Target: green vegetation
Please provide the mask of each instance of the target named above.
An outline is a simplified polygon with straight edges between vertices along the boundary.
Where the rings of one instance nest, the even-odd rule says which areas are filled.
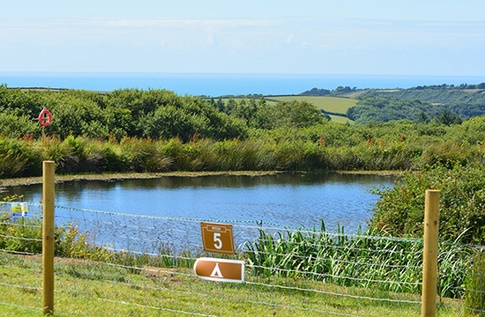
[[[465,299],[466,315],[471,316],[485,316],[485,255],[483,251],[476,254],[470,272],[467,277],[465,287],[471,291],[467,292]]]
[[[418,172],[407,173],[405,177],[392,189],[385,189],[377,192],[381,198],[371,219],[372,227],[395,236],[413,236],[420,237],[423,233],[422,223],[424,207],[424,195],[426,189],[439,189],[441,193],[440,206],[440,236],[446,240],[457,240],[464,243],[485,244],[485,182],[483,178],[485,168],[480,164],[470,164],[466,166],[456,164],[450,168],[440,165],[424,169]]]
[[[358,100],[357,99],[340,97],[322,96],[324,97],[316,96],[281,96],[276,97],[268,97],[268,100],[284,101],[287,102],[294,100],[307,102],[313,104],[317,109],[322,110],[326,113],[332,113],[339,114],[344,116],[349,108],[355,106]]]
[[[464,164],[482,162],[485,136],[485,120],[482,116],[468,120],[461,125],[445,125],[436,123],[418,124],[404,121],[375,125],[355,126],[326,122],[306,127],[290,127],[271,129],[252,129],[247,139],[216,140],[195,136],[186,142],[178,138],[160,139],[125,137],[118,141],[114,138],[106,140],[94,138],[69,136],[64,139],[52,136],[41,139],[0,137],[0,178],[40,175],[41,161],[54,160],[57,164],[57,173],[130,172],[193,171],[266,170],[317,170],[324,171],[347,170],[418,170],[437,163],[452,167],[455,161]]]
[[[348,109],[356,105],[358,100],[356,99],[344,97],[322,96],[293,95],[291,96],[267,96],[269,97],[257,96],[260,101],[264,100],[264,105],[277,106],[282,103],[289,104],[293,102],[305,103],[313,105],[317,109],[321,111],[327,119],[340,123],[352,123],[352,120],[349,119],[346,114]],[[211,99],[211,103],[222,111],[230,113],[230,109],[233,109],[235,105],[254,102],[256,101],[255,97],[250,95],[246,97],[227,97],[215,99]]]
[[[255,243],[248,244],[248,261],[256,267],[256,272],[268,277],[274,275],[295,278],[306,278],[342,286],[353,287],[362,287],[397,293],[406,292],[419,295],[421,288],[418,282],[422,277],[422,271],[418,268],[422,267],[422,242],[410,239],[388,239],[371,230],[351,238],[340,232],[333,234],[326,232],[323,223],[321,230],[289,232],[285,233],[279,232],[274,235],[261,231],[259,239]],[[463,291],[462,287],[473,251],[468,250],[457,244],[441,244],[440,249],[440,296],[447,297],[461,297]]]
[[[455,124],[459,124],[463,121],[459,115],[461,112],[452,107],[447,107],[440,105],[433,105],[416,100],[405,100],[386,98],[379,98],[368,96],[361,96],[355,107],[349,108],[347,112],[348,118],[355,121],[356,124],[367,124],[373,122],[385,122],[397,120],[408,120],[419,123],[426,123],[432,121],[447,125]],[[477,115],[485,115],[485,108],[477,112]]]
[[[347,110],[352,107],[356,105],[357,100],[352,98],[337,97],[327,96],[279,96],[277,97],[269,97],[268,100],[274,100],[278,102],[295,100],[300,101],[304,101],[312,104],[324,114],[330,120],[334,122],[341,123],[353,123],[353,121],[347,117]]]
[[[299,280],[281,278],[263,279],[256,277],[248,277],[248,284],[223,284],[204,281],[190,275],[190,270],[143,267],[134,270],[91,261],[56,259],[55,266],[56,273],[55,316],[71,316],[75,315],[116,317],[121,316],[176,316],[194,313],[205,315],[228,316],[321,316],[327,314],[348,314],[364,316],[381,316],[398,317],[419,315],[420,305],[402,303],[396,304],[370,300],[363,298],[379,298],[382,294],[372,290],[345,288],[325,283],[305,281],[303,285]],[[0,315],[11,317],[23,317],[42,316],[41,306],[42,295],[39,289],[42,284],[41,261],[40,257],[23,257],[0,254],[0,282],[8,284],[0,288],[1,302]],[[446,300],[439,307],[439,316],[457,316],[462,310],[459,303]],[[399,295],[400,299],[417,301],[420,297],[412,295]],[[330,294],[345,294],[363,296],[356,298],[335,296]],[[26,287],[8,287],[12,283]],[[281,287],[267,287],[268,282]],[[315,292],[301,290],[304,288],[314,289]]]
[[[336,171],[388,170],[407,171],[393,189],[376,189],[380,199],[371,220],[368,235],[388,236],[421,237],[425,189],[441,189],[441,212],[440,231],[443,242],[440,272],[443,277],[440,292],[445,296],[460,297],[461,285],[482,285],[472,276],[482,276],[483,257],[478,257],[473,266],[467,259],[473,254],[451,248],[449,242],[485,244],[485,197],[482,177],[485,173],[485,120],[481,98],[484,89],[480,85],[467,92],[472,99],[461,107],[457,104],[433,105],[426,101],[376,97],[362,94],[354,106],[355,100],[331,97],[359,93],[354,89],[343,87],[334,94],[323,97],[296,97],[268,100],[260,96],[219,101],[187,96],[181,97],[164,90],[119,90],[104,95],[92,92],[67,90],[38,92],[15,90],[0,87],[0,178],[40,175],[42,160],[55,160],[57,174],[76,173],[193,171],[275,170]],[[360,268],[349,267],[341,268],[326,260],[317,262],[317,258],[344,257],[350,246],[363,244],[360,240],[331,239],[320,233],[307,235],[282,233],[275,240],[262,233],[260,241],[248,248],[247,257],[254,263],[271,263],[282,279],[300,277],[283,274],[286,268],[314,270],[319,274],[338,273],[340,268],[350,275],[363,274]],[[73,227],[58,228],[59,250],[63,256],[141,264],[143,259],[112,254],[88,243]],[[3,215],[1,227],[7,237],[13,234],[39,236],[28,222],[11,227],[8,216]],[[37,253],[38,240],[27,246],[17,240],[0,239],[0,247]],[[54,115],[53,123],[43,130],[34,120],[45,105]],[[345,114],[357,124],[341,124],[326,120],[321,108],[328,115]],[[386,275],[399,274],[402,279],[415,279],[409,272],[389,272],[368,270],[365,274]],[[468,307],[479,309],[483,299],[467,294]],[[393,258],[376,258],[364,253],[357,255],[369,262],[399,261]],[[462,91],[448,86],[414,90],[433,91]],[[412,249],[407,243],[386,246],[383,241],[379,248]],[[345,287],[356,287],[352,282],[330,278],[330,282]],[[261,251],[269,248],[289,255],[285,257]],[[313,247],[316,243],[328,243],[321,253]],[[268,276],[266,270],[255,270],[255,276]],[[379,291],[410,291],[390,287]],[[343,254],[335,253],[337,245]],[[411,259],[416,266],[420,259]]]
[[[309,98],[328,98],[328,96],[337,96],[358,99],[355,107],[349,108],[346,116],[357,124],[365,124],[373,122],[385,122],[405,119],[417,122],[435,121],[446,124],[457,123],[472,117],[485,115],[485,83],[475,85],[463,84],[458,86],[448,85],[420,86],[407,89],[358,89],[347,87],[339,87],[334,90],[320,89],[314,88],[301,94],[303,96]]]
[[[464,105],[479,104],[484,105],[485,101],[485,83],[475,85],[463,84],[458,86],[442,84],[442,85],[420,86],[408,89],[382,90],[367,90],[364,94],[378,97],[407,100],[420,100],[421,102],[432,103],[436,103],[446,105]]]
[[[181,254],[175,258],[169,249],[157,256],[136,256],[126,252],[112,252],[92,244],[87,233],[79,233],[75,225],[56,227],[56,255],[61,257],[56,259],[56,316],[65,316],[73,313],[95,315],[103,311],[106,316],[130,315],[170,315],[177,311],[197,312],[205,314],[249,316],[275,314],[282,316],[298,315],[315,316],[331,312],[359,314],[369,316],[378,316],[384,313],[390,316],[413,316],[419,313],[419,305],[402,302],[397,305],[391,302],[374,301],[370,298],[390,298],[396,300],[420,301],[416,282],[419,278],[420,245],[409,241],[398,242],[385,239],[348,239],[343,236],[332,237],[321,231],[310,232],[296,231],[286,238],[284,233],[279,234],[280,239],[273,239],[272,235],[261,232],[260,239],[251,244],[239,256],[248,262],[246,278],[247,283],[242,285],[224,284],[202,281],[189,272],[197,255]],[[33,316],[38,309],[40,315],[41,294],[39,290],[41,283],[41,262],[38,256],[19,256],[0,253],[0,282],[5,285],[0,292],[4,306],[0,306],[0,311],[17,316]],[[8,211],[3,210],[0,228],[1,249],[11,251],[40,253],[40,239],[41,218],[34,217],[27,221],[12,219]],[[442,265],[442,277],[454,274],[447,282],[460,283],[465,263],[455,261],[457,251],[450,250]],[[445,300],[440,307],[441,316],[452,316],[462,309],[460,303]],[[389,283],[356,283],[355,276],[364,280],[373,278],[389,280]],[[445,284],[442,294],[453,296],[452,284]],[[380,263],[368,273],[369,263]],[[415,260],[408,264],[409,256],[413,256]],[[399,263],[403,263],[403,267],[396,271]],[[305,278],[307,274],[315,278],[309,280]],[[346,264],[349,259],[353,263],[350,267]],[[255,292],[258,299],[256,304],[254,300]],[[343,297],[335,294],[353,295]],[[403,276],[409,277],[402,281]]]
[[[324,118],[314,106],[306,102],[292,101],[266,105],[264,100],[242,99],[237,102],[233,100],[222,106],[197,97],[185,96],[181,97],[172,92],[164,90],[142,90],[134,89],[116,90],[104,95],[93,92],[69,90],[57,91],[23,91],[19,89],[9,89],[0,85],[0,131],[5,137],[20,138],[28,136],[37,140],[43,133],[63,139],[73,136],[120,140],[125,137],[164,139],[177,137],[185,143],[195,136],[217,140],[239,138],[244,139],[248,137],[249,129],[271,129],[279,127],[304,127],[322,122]],[[53,123],[43,130],[35,120],[44,106],[53,113]]]

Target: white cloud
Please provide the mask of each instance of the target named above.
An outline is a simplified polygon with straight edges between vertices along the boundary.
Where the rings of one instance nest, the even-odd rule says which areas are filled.
[[[485,21],[454,21],[370,19],[316,18],[238,18],[234,19],[170,18],[142,18],[10,19],[0,19],[0,40],[3,44],[4,59],[0,63],[0,70],[31,70],[37,67],[46,67],[52,69],[63,66],[64,70],[83,70],[88,64],[93,70],[168,71],[220,71],[299,72],[343,71],[352,72],[370,72],[368,64],[375,68],[385,64],[388,70],[397,59],[405,60],[408,65],[396,67],[398,71],[411,67],[422,68],[435,63],[432,55],[444,50],[453,50],[454,55],[444,55],[451,59],[460,55],[459,50],[465,51],[470,63],[478,64],[476,71],[485,70],[478,52],[485,50]],[[36,66],[41,51],[44,57],[49,56],[48,63]],[[25,59],[32,60],[32,64],[26,64]],[[423,48],[430,54],[422,55]]]

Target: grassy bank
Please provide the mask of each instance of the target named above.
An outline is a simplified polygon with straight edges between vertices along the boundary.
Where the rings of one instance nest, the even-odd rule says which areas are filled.
[[[397,317],[419,315],[420,306],[415,304],[394,303],[366,300],[366,296],[379,298],[379,291],[340,287],[325,283],[282,278],[262,279],[255,277],[250,277],[245,284],[225,284],[204,281],[193,276],[189,269],[123,268],[96,262],[64,259],[57,258],[55,262],[56,275],[55,316],[179,316],[187,313],[222,316],[315,316],[348,314],[362,316],[382,316]],[[2,316],[42,316],[41,308],[42,296],[40,289],[41,283],[41,259],[36,256],[14,256],[0,253],[0,280],[6,287],[0,288],[0,312]],[[447,300],[440,305],[439,316],[456,316],[460,314],[460,302]],[[410,295],[404,298],[413,301],[419,300],[418,296]],[[335,296],[331,294],[346,294],[357,296]]]

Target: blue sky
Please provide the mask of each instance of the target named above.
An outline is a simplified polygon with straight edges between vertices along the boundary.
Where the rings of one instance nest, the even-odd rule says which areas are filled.
[[[148,0],[126,1],[122,0],[44,1],[3,1],[0,12],[0,72],[24,71],[79,72],[148,72],[330,74],[379,74],[424,75],[485,76],[485,0],[398,0],[340,1],[306,0],[294,1],[278,0],[212,1],[180,0],[174,1]]]

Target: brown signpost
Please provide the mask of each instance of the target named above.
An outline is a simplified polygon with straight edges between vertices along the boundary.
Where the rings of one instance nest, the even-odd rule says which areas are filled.
[[[202,239],[204,250],[207,252],[211,252],[229,254],[235,254],[234,247],[232,225],[203,222],[201,222]]]
[[[227,282],[244,283],[244,271],[245,261],[239,260],[233,260],[213,258],[198,258],[194,265],[194,271],[197,276],[203,279],[207,280],[223,282]]]

